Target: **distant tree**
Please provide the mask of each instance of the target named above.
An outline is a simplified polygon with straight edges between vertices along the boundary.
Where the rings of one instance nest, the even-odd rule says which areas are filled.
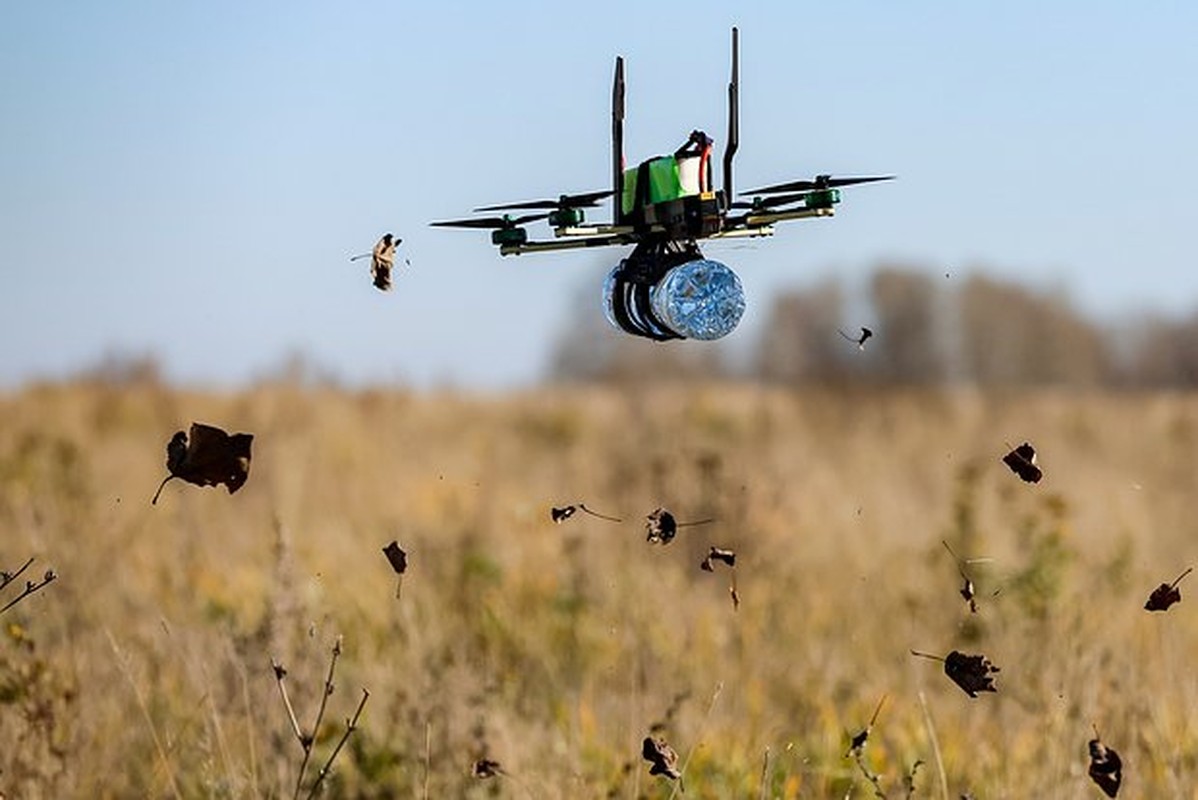
[[[1119,332],[1121,346],[1120,378],[1123,383],[1137,386],[1187,388],[1198,387],[1198,309],[1186,319],[1172,320],[1156,316],[1142,318]]]
[[[938,316],[941,303],[936,281],[926,273],[892,267],[883,267],[873,274],[870,290],[875,317],[875,337],[872,343],[871,373],[886,383],[925,385],[943,383],[947,373],[946,345]]]
[[[832,279],[809,288],[790,290],[775,296],[763,330],[755,361],[755,374],[763,380],[788,384],[820,384],[844,382],[853,376],[853,366],[849,358],[855,354],[836,331],[841,325],[843,297],[840,285]]]
[[[958,302],[961,359],[965,376],[980,385],[1048,385],[1091,386],[1107,382],[1112,374],[1112,361],[1107,341],[1099,327],[1082,317],[1063,296],[1037,293],[1019,285],[976,275],[969,279],[961,290]]]

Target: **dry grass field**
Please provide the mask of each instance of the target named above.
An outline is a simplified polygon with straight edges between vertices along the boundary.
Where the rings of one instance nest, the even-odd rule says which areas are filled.
[[[364,392],[273,384],[235,395],[180,392],[152,383],[77,383],[28,388],[0,399],[0,566],[10,571],[34,555],[33,575],[54,567],[60,578],[0,617],[0,795],[6,798],[291,798],[302,755],[281,702],[270,659],[279,659],[303,726],[312,723],[334,640],[344,643],[313,765],[323,764],[366,687],[371,696],[322,793],[349,798],[869,798],[1101,798],[1086,773],[1093,724],[1124,759],[1123,798],[1198,798],[1198,601],[1198,578],[1181,585],[1184,601],[1162,614],[1142,610],[1149,591],[1198,561],[1198,396],[1176,394],[787,392],[750,386],[566,389],[497,396]],[[171,433],[196,420],[255,434],[251,477],[238,494],[172,481],[152,508]],[[984,653],[1000,667],[997,693],[969,699],[934,662],[910,656],[909,650]],[[682,759],[685,787],[648,774],[640,743],[656,722]],[[644,516],[660,505],[684,520],[715,517],[664,547],[645,542]],[[1024,439],[1035,443],[1046,478],[1024,485],[999,459]],[[971,616],[943,540],[974,563],[980,611]],[[728,595],[729,572],[697,568],[711,544],[737,551],[738,611]],[[844,752],[883,696],[888,697],[861,758],[877,785]],[[548,509],[576,501],[625,520],[617,525],[581,514],[555,526]],[[411,556],[401,593],[380,548],[395,538]],[[506,773],[483,781],[470,775],[474,759],[495,758]],[[917,759],[913,791],[903,784]]]

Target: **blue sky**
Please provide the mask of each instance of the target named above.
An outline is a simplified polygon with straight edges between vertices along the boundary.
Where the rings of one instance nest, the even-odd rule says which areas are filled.
[[[0,12],[0,386],[68,374],[111,353],[154,354],[170,378],[228,386],[264,373],[300,350],[349,381],[497,388],[529,383],[541,373],[553,341],[575,314],[600,314],[599,285],[621,249],[500,258],[483,233],[430,229],[428,221],[466,215],[473,206],[604,188],[609,182],[610,83],[615,54],[625,55],[628,74],[627,158],[631,162],[676,148],[693,127],[705,128],[723,146],[730,26],[742,29],[740,188],[821,173],[899,175],[899,181],[849,190],[836,218],[783,225],[771,241],[705,247],[740,273],[750,303],[734,341],[751,342],[768,310],[771,292],[838,274],[852,284],[884,260],[960,276],[977,267],[1036,285],[1063,289],[1086,311],[1110,316],[1148,309],[1187,314],[1198,305],[1198,271],[1194,262],[1198,125],[1198,8],[1184,3],[624,3],[131,3],[7,3]],[[365,262],[348,263],[388,229],[406,239],[400,254],[412,259],[387,295],[371,288]]]

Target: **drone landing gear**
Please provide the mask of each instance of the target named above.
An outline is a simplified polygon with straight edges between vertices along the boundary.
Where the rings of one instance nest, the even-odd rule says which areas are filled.
[[[628,257],[622,260],[611,276],[609,306],[613,319],[621,330],[630,334],[658,341],[686,338],[668,327],[655,312],[651,300],[652,289],[671,269],[685,263],[702,259],[703,255],[694,240],[652,240],[639,243]]]

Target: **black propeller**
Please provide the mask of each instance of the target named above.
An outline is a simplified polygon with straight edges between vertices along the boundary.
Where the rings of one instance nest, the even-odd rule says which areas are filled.
[[[896,176],[880,176],[839,178],[828,175],[819,175],[813,180],[799,180],[760,188],[740,193],[742,195],[767,194],[816,190],[822,190],[865,183],[890,180]]]
[[[598,206],[600,201],[612,195],[612,190],[599,191],[570,195],[563,194],[556,200],[539,200],[516,203],[487,206],[474,209],[475,212],[526,209],[539,209],[562,210]]]
[[[731,203],[731,208],[742,209],[765,210],[803,200],[812,194],[805,191],[778,195],[767,197],[756,197],[751,201],[735,201]]]
[[[530,222],[547,218],[549,213],[541,213],[513,217],[506,215],[499,217],[487,217],[455,220],[432,222],[430,226],[468,228],[497,229],[511,229]]]

